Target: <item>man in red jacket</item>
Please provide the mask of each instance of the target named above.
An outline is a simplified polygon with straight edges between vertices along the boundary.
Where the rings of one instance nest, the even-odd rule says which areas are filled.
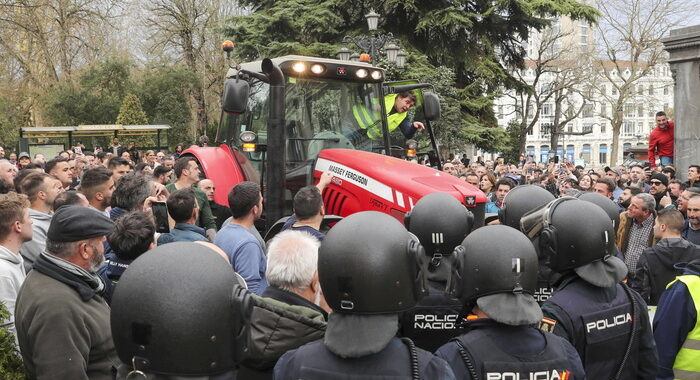
[[[662,111],[656,112],[656,120],[657,128],[653,129],[650,134],[649,141],[648,156],[651,167],[656,167],[656,154],[658,154],[662,166],[673,164],[674,148],[674,122],[668,120],[667,115]]]

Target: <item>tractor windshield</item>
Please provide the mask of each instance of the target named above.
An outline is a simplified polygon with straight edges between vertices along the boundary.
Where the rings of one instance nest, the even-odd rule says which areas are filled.
[[[376,152],[385,148],[382,138],[367,132],[368,128],[374,131],[382,131],[380,88],[378,84],[364,83],[337,80],[288,78],[286,86],[285,124],[287,159],[287,170],[296,170],[308,165],[314,160],[322,149],[333,148],[355,149]],[[267,144],[267,127],[269,115],[269,85],[260,81],[254,81],[251,86],[247,112],[241,115],[231,115],[229,121],[232,133],[228,138],[234,147],[239,146],[238,133],[245,131],[254,131],[258,137],[257,144]],[[262,161],[262,152],[245,153],[259,172]]]

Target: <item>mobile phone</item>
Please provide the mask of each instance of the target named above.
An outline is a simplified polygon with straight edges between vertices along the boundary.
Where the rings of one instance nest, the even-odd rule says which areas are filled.
[[[153,213],[156,225],[156,232],[161,233],[170,233],[169,225],[168,214],[166,202],[152,202],[151,207],[152,213]]]
[[[75,147],[74,148],[74,152],[80,154],[82,153],[82,148],[78,146],[77,146]]]
[[[560,156],[556,155],[554,157],[554,163],[557,164],[559,163],[559,157]]]

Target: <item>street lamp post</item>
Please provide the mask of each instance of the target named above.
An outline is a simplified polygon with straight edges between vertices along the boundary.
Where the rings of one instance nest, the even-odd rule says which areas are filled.
[[[394,38],[392,33],[381,34],[377,30],[380,15],[372,10],[365,16],[371,36],[345,36],[343,39],[344,46],[337,52],[338,58],[342,60],[355,60],[356,54],[346,47],[348,45],[353,45],[361,51],[369,54],[370,59],[370,63],[374,65],[382,50],[386,53],[388,61],[393,63],[399,68],[403,68],[405,64],[405,59],[406,53],[400,49],[398,41]],[[357,54],[357,61],[361,57]]]

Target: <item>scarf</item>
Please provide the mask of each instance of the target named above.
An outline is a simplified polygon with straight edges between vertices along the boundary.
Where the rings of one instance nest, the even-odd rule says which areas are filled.
[[[58,281],[67,285],[77,291],[83,301],[87,302],[96,295],[102,295],[105,286],[100,277],[76,265],[46,252],[42,252],[34,263],[34,269]]]

